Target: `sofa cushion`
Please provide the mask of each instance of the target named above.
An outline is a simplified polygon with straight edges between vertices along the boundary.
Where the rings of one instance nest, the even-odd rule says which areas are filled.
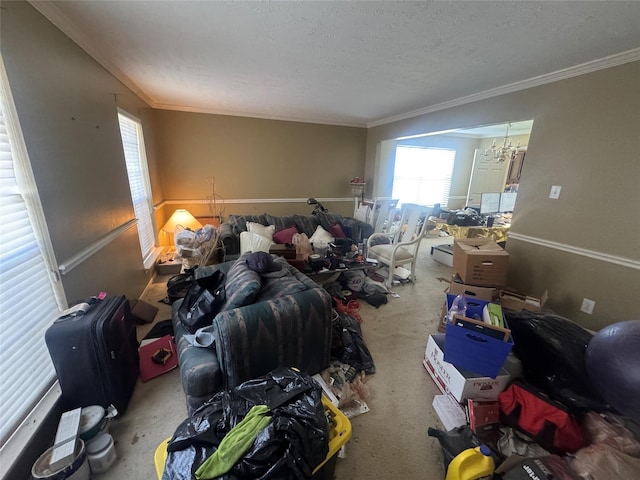
[[[373,234],[374,228],[373,226],[365,222],[361,222],[353,218],[345,217],[341,225],[343,229],[349,238],[354,240],[361,239],[363,241]],[[350,229],[350,234],[347,234],[347,229]]]
[[[293,240],[293,236],[299,232],[296,226],[291,226],[276,232],[273,236],[273,242],[280,244],[291,244]]]
[[[238,235],[243,231],[247,231],[246,223],[251,222],[258,223],[264,225],[270,225],[266,218],[266,214],[256,215],[237,215],[231,214],[229,217],[229,223],[232,227],[235,234]]]
[[[332,224],[338,223],[342,223],[343,216],[339,214],[328,212],[317,212],[316,215],[318,218],[320,224],[325,230],[329,231]]]
[[[221,311],[229,310],[247,305],[254,302],[261,288],[261,278],[259,274],[248,267],[246,263],[247,252],[236,260],[227,273],[227,278],[225,286],[226,292],[226,300]]]
[[[287,295],[290,295],[307,290],[309,287],[302,282],[294,274],[284,258],[280,257],[275,261],[284,263],[282,268],[288,272],[286,275],[278,277],[262,277],[262,285],[259,293],[256,302],[273,299]]]
[[[278,216],[267,214],[264,215],[269,225],[274,225],[276,232],[292,226],[296,226],[296,215],[282,216]]]
[[[294,215],[296,225],[301,233],[306,233],[307,237],[311,237],[315,231],[318,225],[320,224],[316,216],[312,215]]]

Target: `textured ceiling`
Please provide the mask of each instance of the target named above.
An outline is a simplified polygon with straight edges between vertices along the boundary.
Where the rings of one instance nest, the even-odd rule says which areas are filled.
[[[67,1],[45,2],[30,2],[114,74],[154,107],[181,110],[347,125],[368,126],[425,109],[522,82],[624,52],[625,61],[640,59],[640,2],[598,1],[455,2],[337,1],[235,1]]]

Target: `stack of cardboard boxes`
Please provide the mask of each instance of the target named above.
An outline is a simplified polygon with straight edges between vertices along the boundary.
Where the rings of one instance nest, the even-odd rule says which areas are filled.
[[[469,299],[487,302],[494,302],[498,300],[500,293],[506,284],[509,262],[509,254],[494,241],[487,239],[461,239],[454,242],[453,268],[454,274],[447,292],[447,298],[444,304],[438,330],[444,334],[446,327],[446,314],[450,307],[452,299],[458,295],[462,295]]]
[[[510,331],[502,318],[502,326],[494,326],[483,322],[483,311],[488,304],[497,304],[506,283],[509,263],[509,254],[494,241],[487,239],[461,239],[454,242],[453,266],[454,274],[447,291],[438,330],[440,334],[429,335],[423,365],[443,394],[451,395],[458,402],[466,405],[470,399],[476,401],[495,401],[511,380],[511,374],[503,367],[513,347]],[[447,321],[447,313],[458,295],[464,296],[466,312]]]

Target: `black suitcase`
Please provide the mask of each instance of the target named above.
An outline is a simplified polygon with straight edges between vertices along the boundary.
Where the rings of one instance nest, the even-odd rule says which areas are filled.
[[[136,383],[139,371],[138,346],[135,323],[130,310],[129,301],[122,295],[96,300],[92,298],[93,303],[84,315],[57,319],[46,331],[45,340],[54,365],[62,392],[61,407],[66,410],[93,405],[107,406],[113,404],[121,414],[125,411]]]

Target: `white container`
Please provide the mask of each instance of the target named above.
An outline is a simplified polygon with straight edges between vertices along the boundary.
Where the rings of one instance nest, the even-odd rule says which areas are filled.
[[[98,435],[87,444],[87,455],[92,473],[102,473],[108,470],[113,464],[117,458],[113,438],[109,433],[102,433]]]

